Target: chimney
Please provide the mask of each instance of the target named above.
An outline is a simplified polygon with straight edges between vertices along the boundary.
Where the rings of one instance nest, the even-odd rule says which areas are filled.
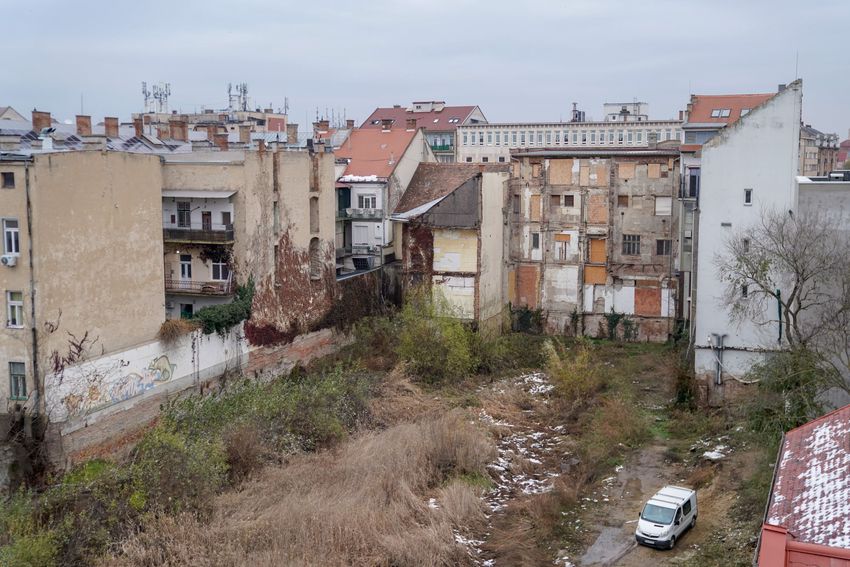
[[[91,136],[92,134],[91,121],[91,117],[86,115],[76,115],[76,131],[78,136],[82,137]]]
[[[355,122],[353,119],[350,119],[346,120],[346,128],[349,129],[353,129],[354,127]]]
[[[51,116],[49,112],[38,111],[33,108],[32,115],[32,127],[34,132],[40,132],[42,129],[51,127],[52,121]]]
[[[417,126],[417,119],[415,118],[407,118],[406,121],[406,128],[409,132],[410,131],[416,130]]]
[[[649,131],[647,138],[648,146],[650,149],[654,149],[657,147],[658,139],[658,134],[654,131]]]
[[[680,110],[678,113],[678,118],[680,121],[684,120],[684,111]]]
[[[320,132],[327,132],[329,129],[329,120],[325,119],[323,119],[318,122]]]
[[[187,142],[188,140],[188,127],[185,115],[178,117],[173,117],[169,119],[169,126],[170,136],[172,140]]]
[[[287,144],[294,145],[298,144],[298,123],[287,123],[286,127],[287,139]]]
[[[390,130],[392,126],[393,120],[388,118],[387,118],[381,120],[382,130],[386,131]]]
[[[240,143],[246,144],[250,143],[251,125],[247,124],[242,124],[244,125],[239,125],[239,139]]]
[[[228,133],[215,133],[214,136],[214,144],[218,147],[220,151],[226,151],[229,149],[228,140]]]
[[[133,119],[133,124],[135,132],[135,137],[141,137],[143,134],[143,121],[141,117],[137,117]]]
[[[104,120],[105,131],[105,135],[109,138],[119,138],[119,122],[117,117],[105,117]]]

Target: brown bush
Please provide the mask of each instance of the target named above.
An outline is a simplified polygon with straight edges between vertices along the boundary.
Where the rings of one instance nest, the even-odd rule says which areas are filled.
[[[483,514],[479,500],[477,507],[472,490],[446,481],[450,473],[465,471],[484,475],[495,448],[460,410],[439,418],[397,426],[353,440],[335,452],[299,456],[288,466],[267,468],[241,485],[241,491],[225,493],[217,499],[212,519],[207,526],[192,518],[151,520],[144,532],[124,543],[119,557],[105,561],[106,565],[162,566],[190,564],[203,566],[272,565],[465,565],[471,562],[464,548],[455,543],[453,530],[463,531],[469,526],[481,525]],[[440,508],[430,509],[426,500],[434,487],[446,484],[436,492]]]
[[[714,466],[710,465],[697,467],[693,470],[688,477],[687,481],[689,486],[696,490],[702,488],[711,484],[716,472]]]
[[[184,319],[171,319],[163,322],[158,332],[157,336],[159,340],[167,345],[174,342],[182,336],[190,333],[200,328],[199,324],[195,321]]]
[[[261,441],[261,436],[256,426],[248,424],[244,424],[223,435],[225,453],[231,482],[238,482],[243,480],[260,467],[263,461],[263,456],[267,452]]]

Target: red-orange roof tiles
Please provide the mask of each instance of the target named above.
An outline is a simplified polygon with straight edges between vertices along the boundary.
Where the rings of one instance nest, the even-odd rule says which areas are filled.
[[[750,110],[773,97],[776,93],[763,93],[758,94],[708,95],[692,95],[688,114],[687,123],[707,123],[730,124],[738,120],[741,116],[741,110]]]
[[[394,129],[387,131],[371,129],[357,129],[352,131],[348,138],[335,152],[335,158],[345,158],[350,160],[342,176],[376,176],[380,178],[385,178],[390,176],[417,133],[417,130],[410,131],[402,129]]]
[[[409,111],[404,107],[378,107],[363,123],[360,128],[369,129],[380,129],[382,125],[381,120],[386,119],[393,120],[392,128],[405,128],[407,119],[416,118],[416,128],[424,128],[429,131],[449,131],[454,130],[466,120],[475,109],[475,106],[444,106],[440,111],[420,112]]]

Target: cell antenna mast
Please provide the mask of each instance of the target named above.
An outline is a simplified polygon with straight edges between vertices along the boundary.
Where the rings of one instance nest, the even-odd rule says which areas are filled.
[[[153,86],[153,98],[156,102],[156,112],[161,113],[168,113],[168,98],[171,94],[170,87],[170,83],[159,83],[154,85]]]
[[[142,92],[144,99],[144,112],[150,112],[152,103],[151,98],[151,93],[147,86],[146,82],[142,81]]]
[[[289,108],[289,104],[288,97],[285,97],[284,102],[284,114],[287,115],[288,115]]]

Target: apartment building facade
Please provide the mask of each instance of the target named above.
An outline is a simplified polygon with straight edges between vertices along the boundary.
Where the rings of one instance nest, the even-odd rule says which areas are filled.
[[[460,163],[509,163],[512,150],[551,149],[577,150],[599,147],[608,148],[649,148],[651,135],[657,141],[679,141],[681,134],[682,120],[650,120],[644,115],[637,115],[613,113],[621,119],[597,122],[500,123],[472,124],[458,127],[458,144],[457,158]]]
[[[800,130],[800,161],[799,174],[808,177],[828,175],[832,171],[839,168],[842,163],[838,163],[839,140],[837,134],[826,134],[814,128],[807,124],[803,124]]]
[[[724,255],[727,236],[738,230],[758,223],[764,210],[793,211],[797,206],[796,177],[799,165],[802,81],[795,81],[725,128],[702,146],[698,234],[699,250],[695,268],[696,275],[694,344],[695,350],[695,374],[711,402],[723,400],[728,386],[743,376],[750,367],[770,353],[783,349],[784,345],[777,335],[777,325],[764,325],[765,321],[776,321],[776,304],[765,305],[762,315],[735,322],[726,294],[726,283],[720,280],[716,262]],[[746,292],[742,289],[739,301],[747,301]]]
[[[513,152],[508,217],[510,228],[509,266],[506,273],[507,293],[513,306],[543,310],[548,332],[606,336],[606,315],[614,313],[627,316],[634,322],[631,339],[665,341],[675,332],[676,316],[675,254],[677,249],[677,220],[673,203],[679,187],[678,148],[617,149],[594,148],[585,150],[530,150]]]
[[[336,258],[338,275],[344,275],[377,267],[396,258],[394,247],[394,234],[390,215],[407,189],[419,163],[436,161],[422,129],[416,127],[416,121],[410,118],[406,128],[393,128],[391,120],[385,119],[383,129],[363,128],[352,131],[346,140],[335,152],[337,163],[337,184]]]
[[[485,166],[466,164],[421,163],[391,218],[395,221],[397,257],[401,259],[402,270],[405,286],[425,285],[445,299],[454,316],[472,323],[483,332],[498,333],[502,328],[507,302],[503,291],[502,278],[508,232],[503,221],[509,175],[509,165]]]

